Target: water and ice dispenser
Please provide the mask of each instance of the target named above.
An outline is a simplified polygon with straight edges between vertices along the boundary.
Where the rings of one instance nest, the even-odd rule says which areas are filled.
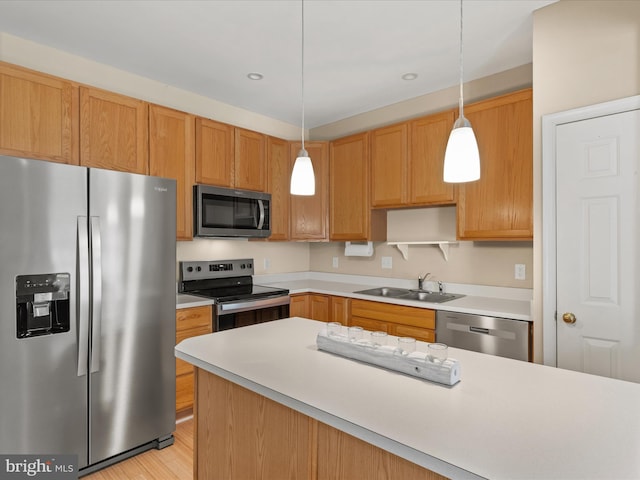
[[[17,337],[22,338],[61,333],[70,331],[70,308],[69,301],[70,275],[66,273],[51,273],[48,274],[20,275],[16,277],[16,289]]]

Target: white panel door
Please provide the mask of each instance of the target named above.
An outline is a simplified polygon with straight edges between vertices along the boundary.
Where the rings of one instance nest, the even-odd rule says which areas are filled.
[[[626,380],[640,382],[640,321],[637,308],[640,295],[638,284],[640,237],[638,194],[638,166],[640,162],[640,111],[632,111],[560,125],[557,130],[557,367]]]

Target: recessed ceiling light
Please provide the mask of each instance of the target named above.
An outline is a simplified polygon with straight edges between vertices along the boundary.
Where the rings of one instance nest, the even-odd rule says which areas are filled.
[[[259,80],[263,79],[263,75],[259,73],[253,72],[248,74],[247,73],[247,77],[252,80]]]
[[[414,73],[407,73],[403,75],[402,75],[401,79],[410,81],[411,80],[415,80],[418,76],[418,74]]]

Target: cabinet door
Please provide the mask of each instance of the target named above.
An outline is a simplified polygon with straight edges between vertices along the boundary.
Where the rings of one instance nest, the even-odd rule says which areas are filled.
[[[457,225],[458,238],[464,240],[531,240],[533,236],[532,95],[531,88],[471,105],[465,108],[465,113],[471,123],[477,138],[480,153],[481,173],[480,180],[460,185],[458,190]]]
[[[310,156],[314,170],[315,178],[315,196],[305,196],[291,195],[291,240],[328,240],[328,187],[329,173],[328,142],[305,142],[305,147]],[[291,171],[301,145],[300,142],[290,144],[290,167]]]
[[[234,175],[234,126],[202,118],[196,118],[196,182],[202,184],[231,187]]]
[[[268,240],[289,240],[290,220],[290,193],[289,193],[291,170],[290,171],[289,145],[287,141],[272,137],[267,137],[267,190],[271,195],[271,207],[270,211],[271,227],[271,235]]]
[[[408,122],[373,130],[371,134],[372,196],[372,207],[400,206],[406,204],[408,200],[407,170],[408,166]]]
[[[266,147],[266,136],[263,134],[239,128],[235,128],[235,158],[234,181],[234,187],[240,189],[244,189],[264,192],[266,189],[265,169],[266,157],[265,153]]]
[[[212,308],[209,306],[203,306],[176,310],[176,344],[187,338],[212,332]],[[192,365],[180,359],[176,359],[176,412],[183,412],[192,408],[194,401],[194,370]]]
[[[343,325],[348,325],[349,320],[350,300],[349,298],[337,296],[330,296],[330,310],[329,321],[339,322]]]
[[[309,301],[309,294],[296,294],[290,296],[290,317],[296,317],[309,318],[310,314]]]
[[[176,179],[177,183],[176,215],[177,235],[178,240],[192,240],[192,188],[195,177],[195,119],[192,115],[151,104],[149,110],[149,171],[150,175]]]
[[[454,111],[449,111],[414,120],[410,124],[409,189],[409,204],[417,205],[454,204],[455,200],[454,193],[454,185],[443,181],[444,156],[448,139],[454,120]]]
[[[366,132],[330,142],[330,210],[329,214],[330,222],[330,240],[386,240],[386,211],[372,211],[370,204],[370,173],[369,134]]]
[[[146,103],[140,100],[92,88],[80,87],[80,164],[84,166],[102,168],[140,174],[148,174],[148,107]]]
[[[330,314],[329,307],[330,301],[329,296],[325,295],[312,294],[309,296],[310,314],[311,319],[325,322],[329,322]]]
[[[0,154],[14,156],[40,159],[70,164],[78,164],[79,159],[78,138],[79,132],[78,109],[79,96],[78,88],[70,82],[9,65],[0,63]]]

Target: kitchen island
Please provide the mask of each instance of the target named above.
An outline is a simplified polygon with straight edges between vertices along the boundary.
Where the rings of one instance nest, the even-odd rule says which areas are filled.
[[[640,385],[451,348],[449,356],[460,360],[462,382],[448,387],[316,350],[316,335],[326,324],[306,319],[292,318],[187,339],[176,346],[176,356],[197,366],[196,401],[195,478],[355,478],[406,478],[427,478],[556,479],[640,479]],[[426,344],[418,342],[418,350],[426,351]]]

